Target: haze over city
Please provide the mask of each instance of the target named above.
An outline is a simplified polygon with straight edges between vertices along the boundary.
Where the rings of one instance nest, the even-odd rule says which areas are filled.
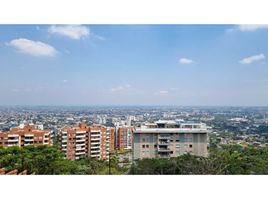
[[[266,59],[268,47],[265,42],[268,38],[268,25],[262,25],[0,25],[0,81],[1,105],[189,105],[212,106],[268,106],[268,82],[267,75],[268,69]]]

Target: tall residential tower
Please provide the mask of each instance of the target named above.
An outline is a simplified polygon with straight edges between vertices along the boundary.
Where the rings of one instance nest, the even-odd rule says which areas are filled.
[[[109,154],[114,152],[114,128],[111,128],[100,125],[87,126],[86,124],[79,124],[79,126],[73,127],[69,127],[63,128],[60,132],[60,148],[65,154],[68,159],[73,160],[78,159],[82,157],[94,157],[100,159],[105,160],[109,159]]]

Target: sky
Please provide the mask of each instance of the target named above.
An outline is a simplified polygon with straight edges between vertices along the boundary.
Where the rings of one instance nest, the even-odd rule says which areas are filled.
[[[268,65],[266,59],[268,55],[268,25],[0,25],[0,105],[169,105],[192,106],[268,106]]]

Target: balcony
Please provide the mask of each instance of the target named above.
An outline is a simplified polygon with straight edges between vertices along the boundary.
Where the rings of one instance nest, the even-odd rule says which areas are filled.
[[[158,145],[161,146],[169,146],[171,144],[168,142],[159,142]]]
[[[158,152],[170,152],[170,149],[168,148],[158,148]]]
[[[85,142],[85,139],[76,139],[76,142]]]
[[[94,134],[94,136],[102,134],[99,132],[92,132],[90,133],[93,137]]]
[[[20,140],[17,138],[8,138],[8,142],[18,142]]]
[[[25,137],[32,137],[33,139],[34,135],[32,134],[25,134]]]
[[[100,146],[92,146],[89,148],[94,149],[100,149]]]
[[[98,150],[92,150],[90,151],[92,155],[92,152],[94,155],[94,153],[99,155],[100,153],[100,149]]]
[[[94,157],[98,157],[99,159],[100,155],[98,154],[92,154],[89,156]]]
[[[85,138],[85,135],[76,135],[76,138]]]
[[[18,146],[18,143],[13,143],[15,144],[7,144],[8,147],[17,146]]]
[[[91,141],[100,141],[100,137],[96,138],[91,138]]]
[[[161,140],[170,140],[170,136],[159,136],[158,139]]]
[[[76,146],[85,146],[85,143],[76,143]]]
[[[91,145],[100,145],[100,142],[91,142]]]
[[[76,146],[76,150],[85,150],[85,146]]]
[[[24,146],[33,145],[35,143],[25,143]]]
[[[34,139],[32,138],[28,138],[26,139],[25,137],[24,141],[27,142],[33,142]]]
[[[85,155],[85,152],[75,152],[75,155]]]

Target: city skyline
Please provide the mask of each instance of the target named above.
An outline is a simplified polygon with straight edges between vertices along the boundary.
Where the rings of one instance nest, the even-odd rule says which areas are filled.
[[[268,97],[267,91],[268,87],[266,56],[268,49],[264,42],[267,37],[268,25],[0,25],[0,63],[1,73],[0,86],[1,98],[0,105],[138,105],[225,106],[268,106]]]

